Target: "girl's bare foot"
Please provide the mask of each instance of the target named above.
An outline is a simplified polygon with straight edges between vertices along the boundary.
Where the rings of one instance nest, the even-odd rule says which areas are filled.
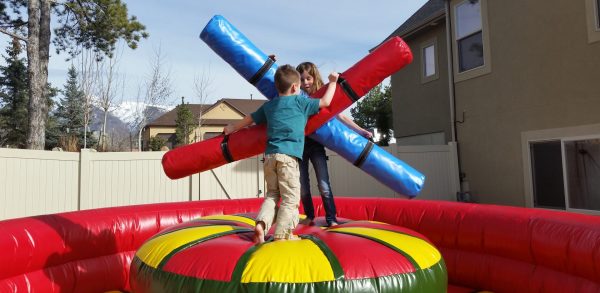
[[[312,219],[306,218],[302,220],[298,223],[300,224],[308,226],[312,226],[314,225],[314,221]]]
[[[262,221],[258,221],[260,222],[257,222],[254,230],[254,234],[253,239],[254,243],[259,244],[261,244],[265,242],[265,230],[264,232],[265,227],[264,223]]]

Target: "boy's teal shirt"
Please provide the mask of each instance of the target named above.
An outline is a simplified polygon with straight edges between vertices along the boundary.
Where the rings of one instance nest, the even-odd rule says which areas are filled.
[[[278,153],[285,154],[302,159],[305,137],[304,132],[308,117],[319,112],[319,99],[308,98],[296,95],[277,97],[265,103],[255,112],[251,114],[252,120],[257,124],[267,123],[267,137],[268,139],[265,154],[273,154]]]

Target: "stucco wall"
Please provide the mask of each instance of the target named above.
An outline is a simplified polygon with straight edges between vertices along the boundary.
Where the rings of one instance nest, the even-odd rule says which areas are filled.
[[[451,139],[449,98],[448,91],[448,73],[445,31],[445,23],[442,19],[437,26],[429,28],[427,31],[406,39],[414,55],[413,62],[392,76],[391,80],[392,88],[392,94],[394,133],[396,138],[422,134],[444,132],[447,142]],[[426,83],[422,83],[422,57],[421,46],[432,40],[436,40],[439,78]]]
[[[600,75],[600,43],[588,44],[584,1],[570,1],[552,0],[542,2],[513,0],[509,1],[488,1],[489,32],[493,67],[490,74],[456,83],[456,113],[466,112],[465,123],[457,125],[457,130],[462,170],[470,184],[471,191],[479,202],[524,206],[525,204],[521,147],[521,132],[600,123],[600,89],[598,82]]]

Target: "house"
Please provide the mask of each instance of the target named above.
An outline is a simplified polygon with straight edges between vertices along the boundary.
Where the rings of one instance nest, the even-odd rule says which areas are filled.
[[[224,127],[228,124],[239,120],[257,110],[267,100],[229,99],[221,99],[211,105],[207,104],[189,104],[193,115],[200,120],[200,127],[198,127],[190,134],[190,142],[196,142],[220,135]],[[147,149],[149,139],[156,136],[165,139],[169,148],[172,149],[175,143],[175,134],[176,126],[177,108],[166,113],[147,124],[143,132],[143,143],[144,149]]]
[[[391,77],[395,137],[398,145],[444,144],[457,141],[462,188],[478,202],[485,203],[570,210],[600,215],[600,0],[550,1],[490,0],[430,0],[389,36],[402,36],[414,53],[414,62]]]

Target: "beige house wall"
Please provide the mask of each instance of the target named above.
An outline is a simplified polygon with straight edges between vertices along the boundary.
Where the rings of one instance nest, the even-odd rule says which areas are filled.
[[[214,107],[210,111],[203,113],[202,118],[205,119],[240,119],[244,116],[224,102]],[[222,132],[224,125],[212,125],[206,126],[204,125],[199,128],[197,127],[193,130],[189,136],[189,141],[192,142],[199,141],[205,138],[205,134],[208,132]],[[153,137],[160,133],[176,133],[176,127],[152,126],[149,127],[149,131],[145,131],[144,134],[145,139],[147,140],[151,137]]]
[[[462,171],[465,172],[471,191],[479,202],[520,206],[525,205],[524,169],[521,148],[521,134],[528,131],[596,124],[600,122],[600,94],[598,83],[600,72],[600,42],[589,43],[586,25],[586,7],[584,1],[572,1],[552,0],[540,2],[511,0],[507,1],[488,1],[488,22],[493,68],[489,74],[456,83],[456,113],[466,112],[465,121],[457,126]]]
[[[214,107],[209,111],[205,113],[203,113],[203,119],[239,119],[243,118],[243,115],[239,113],[239,112],[228,105],[228,104],[221,102],[220,104]]]
[[[219,133],[223,131],[224,125],[212,126],[213,125],[209,126],[203,126],[200,128],[196,128],[193,133],[191,139],[195,138],[193,137],[198,137],[198,139],[206,139],[205,133]]]
[[[152,126],[154,127],[149,127],[149,133],[150,137],[154,137],[158,134],[169,133],[175,133],[176,129],[175,127],[156,127]]]

